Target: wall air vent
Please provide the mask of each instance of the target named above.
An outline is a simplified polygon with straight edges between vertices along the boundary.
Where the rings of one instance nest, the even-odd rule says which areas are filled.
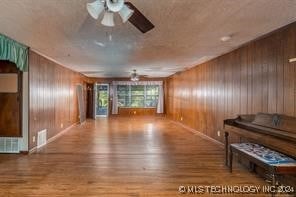
[[[19,143],[19,138],[13,138],[5,137],[1,137],[0,140],[0,153],[18,153],[20,152]]]
[[[46,145],[47,141],[47,130],[45,129],[46,130],[39,131],[37,137],[37,148],[39,148],[45,145]]]

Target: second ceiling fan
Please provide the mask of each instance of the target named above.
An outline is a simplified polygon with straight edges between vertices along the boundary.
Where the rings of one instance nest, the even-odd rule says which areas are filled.
[[[104,11],[104,16],[101,22],[102,25],[111,27],[115,26],[114,21],[114,13],[118,13],[121,17],[123,22],[124,23],[128,21],[130,22],[138,29],[143,33],[145,33],[149,31],[155,27],[134,5],[132,3],[128,2],[124,2],[124,0],[97,0],[91,3],[87,3],[87,9],[89,13],[94,19],[98,19],[100,14]]]

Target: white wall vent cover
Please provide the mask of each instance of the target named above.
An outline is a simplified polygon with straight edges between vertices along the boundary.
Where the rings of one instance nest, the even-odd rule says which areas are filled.
[[[39,148],[45,145],[46,145],[47,141],[47,130],[41,130],[43,131],[39,131],[37,137],[37,148]]]
[[[0,137],[0,153],[18,153],[20,152],[19,143],[19,138]]]

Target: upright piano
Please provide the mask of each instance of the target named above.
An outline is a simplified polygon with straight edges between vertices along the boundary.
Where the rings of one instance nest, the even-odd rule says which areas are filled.
[[[229,138],[233,135],[240,137],[240,139],[244,139],[249,142],[260,144],[264,146],[282,153],[288,155],[293,158],[296,158],[296,118],[289,116],[276,114],[257,113],[259,114],[244,115],[240,115],[234,119],[228,119],[224,120],[224,126],[226,158],[226,165],[228,165],[228,156]]]
[[[226,164],[232,172],[232,161],[233,151],[239,154],[248,159],[251,170],[255,170],[255,166],[257,165],[263,168],[268,172],[265,175],[270,175],[271,182],[273,186],[277,186],[277,175],[287,175],[288,180],[282,180],[281,182],[291,183],[294,189],[296,186],[296,175],[295,177],[296,171],[295,163],[282,165],[278,164],[272,165],[266,165],[266,163],[257,159],[250,153],[246,154],[242,151],[236,148],[237,145],[245,145],[245,144],[254,146],[259,145],[278,152],[277,153],[286,155],[291,160],[295,161],[296,158],[296,118],[279,114],[275,114],[257,113],[259,114],[241,115],[234,119],[228,119],[224,120],[225,148],[225,160]],[[236,136],[236,138],[240,143],[230,144],[229,139],[233,142],[233,136]],[[229,155],[229,146],[230,148],[230,158]],[[272,192],[272,196],[276,195]],[[242,143],[240,142],[248,142],[246,143]]]

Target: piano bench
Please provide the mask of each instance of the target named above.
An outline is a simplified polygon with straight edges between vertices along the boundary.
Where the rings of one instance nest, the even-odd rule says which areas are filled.
[[[268,174],[270,174],[272,179],[272,185],[276,187],[277,179],[277,175],[292,174],[296,174],[296,160],[288,156],[268,148],[258,144],[250,143],[236,143],[234,144],[230,144],[229,167],[230,172],[232,172],[233,153],[235,153],[245,158],[251,162],[253,164],[263,168],[263,169],[267,170]]]

